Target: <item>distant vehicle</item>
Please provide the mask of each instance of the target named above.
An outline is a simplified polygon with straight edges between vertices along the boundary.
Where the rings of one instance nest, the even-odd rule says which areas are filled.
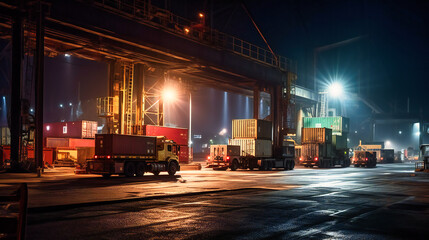
[[[416,162],[415,165],[415,171],[418,172],[429,172],[429,144],[422,144],[420,147],[420,149],[421,161]]]
[[[361,151],[355,151],[352,160],[352,165],[353,163],[355,167],[376,167],[377,162],[376,153],[377,152]]]
[[[274,168],[280,168],[284,170],[293,170],[295,166],[295,152],[293,143],[284,145],[281,153],[277,158],[270,154],[271,155],[262,154],[262,148],[256,146],[255,149],[256,154],[247,154],[240,145],[212,145],[211,148],[210,155],[207,161],[207,166],[216,169],[221,169],[225,170],[229,168],[230,170],[234,171],[238,169],[248,169],[252,170],[256,169],[263,170],[271,170]],[[271,144],[266,147],[272,147]]]
[[[320,168],[329,168],[337,166],[345,167],[349,167],[351,163],[348,157],[347,138],[346,134],[341,136],[332,134],[332,130],[328,128],[302,128],[302,147],[300,161],[301,165],[308,167],[312,167],[316,166]]]
[[[167,171],[170,176],[174,175],[180,168],[178,157],[179,146],[171,140],[169,140],[164,137],[140,136],[112,134],[97,134],[95,140],[95,157],[87,162],[87,169],[89,173],[103,175],[103,177],[109,177],[114,174],[123,175],[128,177],[139,176],[143,176],[145,172],[150,172],[158,176],[160,172]]]
[[[234,171],[238,169],[249,169],[270,170],[274,168],[280,168],[286,170],[293,170],[295,164],[294,160],[295,150],[293,142],[284,141],[281,147],[274,148],[272,141],[272,123],[269,121],[253,119],[234,119],[232,122],[232,139],[229,139],[229,144],[221,145],[212,145],[210,149],[210,155],[207,160],[207,166],[216,169],[230,169]]]

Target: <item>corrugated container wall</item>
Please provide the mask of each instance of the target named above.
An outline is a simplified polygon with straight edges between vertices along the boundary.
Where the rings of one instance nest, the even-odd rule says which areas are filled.
[[[333,135],[332,138],[332,142],[333,146],[337,149],[343,149],[347,148],[347,137],[348,137],[346,133],[342,133],[344,134],[341,136],[337,135]]]
[[[316,117],[312,118],[308,117],[304,117],[303,120],[303,127],[306,128],[328,128],[332,129],[332,134],[335,135],[341,135],[344,133],[348,133],[349,131],[349,118],[343,117]]]
[[[45,146],[47,147],[56,148],[60,147],[65,148],[87,147],[95,147],[95,140],[93,139],[83,139],[63,138],[46,138],[45,140],[46,142]]]
[[[235,139],[241,138],[252,139],[259,139],[272,140],[272,124],[270,121],[254,119],[233,119],[232,122],[232,138]]]
[[[43,133],[44,137],[61,138],[95,138],[95,134],[97,133],[97,122],[93,121],[88,121],[82,120],[84,121],[63,122],[45,123]]]
[[[302,128],[302,138],[301,140],[302,144],[311,143],[332,143],[332,130],[327,128]]]
[[[0,145],[10,145],[10,131],[8,127],[1,127],[0,132]]]
[[[229,145],[236,145],[240,146],[241,151],[240,155],[243,156],[250,155],[256,157],[271,157],[272,155],[272,144],[271,140],[251,139],[230,139],[229,141]]]
[[[187,146],[188,144],[188,129],[184,128],[178,128],[168,127],[149,125],[144,125],[143,128],[143,135],[150,136],[163,136],[170,140],[172,140],[178,145],[183,146]]]
[[[189,162],[189,147],[187,146],[180,146],[180,150],[178,154],[179,159],[179,163],[181,163],[188,164]]]
[[[95,155],[100,155],[104,156],[111,155],[122,155],[131,156],[129,155],[138,156],[156,156],[156,137],[148,136],[119,135],[117,134],[97,134],[95,141]]]

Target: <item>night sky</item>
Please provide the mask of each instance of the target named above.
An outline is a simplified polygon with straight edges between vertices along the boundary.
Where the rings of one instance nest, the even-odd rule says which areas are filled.
[[[429,116],[429,106],[426,99],[426,92],[429,87],[427,68],[429,64],[429,1],[382,1],[372,0],[348,1],[262,0],[244,1],[274,51],[297,62],[298,68],[298,84],[313,89],[313,58],[315,50],[327,45],[358,37],[356,41],[318,52],[317,65],[317,78],[320,86],[333,80],[342,82],[349,92],[357,93],[377,104],[387,113],[405,114],[407,99],[410,98],[410,112],[415,115]],[[95,97],[104,96],[107,92],[107,64],[61,56],[54,58],[46,58],[45,75],[45,121],[57,121],[66,117],[68,109],[59,111],[58,104],[71,102],[75,106],[78,102],[78,92],[81,101],[95,104]],[[197,13],[201,11],[208,15],[207,23],[217,29],[264,47],[265,45],[241,6],[241,1],[152,0],[153,4],[160,6],[186,18],[196,20]],[[196,115],[194,122],[194,132],[204,134],[209,124],[214,133],[223,128],[233,118],[243,118],[251,116],[251,110],[246,110],[242,104],[249,100],[242,96],[228,94],[228,110],[221,110],[228,113],[227,120],[222,119],[216,109],[222,109],[225,95],[222,91],[202,88],[195,94],[194,111]],[[188,119],[187,106],[169,109],[182,119],[169,119],[172,125],[186,127]],[[350,116],[368,117],[371,111],[358,103],[351,103],[347,111]],[[96,114],[88,109],[82,109],[83,118],[96,120]],[[2,89],[7,88],[7,73],[0,76]],[[1,67],[3,72],[9,68],[2,59]]]

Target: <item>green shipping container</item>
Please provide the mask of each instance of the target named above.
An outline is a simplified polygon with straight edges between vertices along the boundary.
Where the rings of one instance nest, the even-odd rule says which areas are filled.
[[[347,148],[347,137],[348,137],[346,133],[343,133],[342,136],[337,135],[333,135],[332,138],[332,143],[335,149],[343,149]]]
[[[306,128],[328,128],[332,129],[332,134],[335,135],[340,135],[340,136],[344,133],[348,133],[349,131],[349,118],[341,117],[316,117],[312,118],[308,117],[304,117],[303,120],[303,127]]]

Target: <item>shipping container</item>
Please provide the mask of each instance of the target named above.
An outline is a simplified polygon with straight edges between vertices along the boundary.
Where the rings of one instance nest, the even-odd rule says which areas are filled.
[[[52,164],[55,157],[55,152],[53,148],[43,148],[43,159],[44,163],[51,164]],[[34,148],[30,147],[27,147],[27,160],[31,161],[35,161],[35,153]],[[3,146],[3,161],[8,160],[10,160],[10,146]]]
[[[348,135],[345,133],[344,132],[342,136],[337,135],[333,135],[332,138],[332,143],[334,147],[334,148],[339,149],[343,149],[347,148],[347,139]]]
[[[189,162],[189,147],[185,145],[181,145],[180,148],[180,150],[178,154],[179,159],[179,163],[188,164]]]
[[[272,144],[271,140],[253,139],[229,139],[229,145],[236,145],[240,146],[241,151],[240,155],[245,156],[250,155],[256,157],[272,157]]]
[[[303,120],[303,127],[306,128],[327,128],[332,129],[332,134],[335,135],[341,135],[344,133],[348,133],[349,131],[349,118],[341,117],[312,117],[314,118],[308,117],[304,117]]]
[[[45,141],[45,145],[46,147],[55,148],[61,147],[62,148],[68,148],[87,147],[95,147],[95,140],[93,139],[89,139],[69,138],[46,138]]]
[[[177,128],[160,126],[150,125],[144,125],[143,128],[142,134],[148,136],[163,136],[170,140],[172,140],[178,145],[182,146],[184,145],[188,145],[188,129],[184,128]]]
[[[259,139],[272,140],[272,124],[270,121],[255,119],[233,119],[232,122],[232,138],[235,139]]]
[[[157,138],[150,136],[137,136],[129,135],[107,134],[97,134],[95,141],[95,155],[102,156],[115,156],[119,155],[124,156],[141,156],[156,157],[156,148]]]
[[[302,144],[311,143],[332,143],[332,130],[327,128],[302,128],[302,133],[301,142]]]
[[[0,145],[10,145],[10,129],[7,127],[1,127],[0,130]]]
[[[72,160],[76,163],[84,165],[86,163],[87,159],[92,159],[94,156],[95,152],[95,148],[93,147],[76,147],[78,148],[70,149],[58,148],[57,150],[58,156],[58,160]]]
[[[210,155],[211,159],[213,159],[217,156],[223,157],[230,156],[240,156],[240,146],[238,145],[228,145],[224,144],[226,145],[211,145],[210,148]]]
[[[63,122],[45,123],[44,126],[44,132],[43,130],[44,137],[57,138],[88,138],[93,139],[97,133],[97,122],[93,121],[89,121],[81,120],[83,121]]]
[[[305,158],[314,159],[315,157],[322,158],[333,158],[334,156],[332,146],[332,144],[326,143],[310,143],[312,144],[308,144],[302,145],[301,154],[305,161],[307,159]]]

